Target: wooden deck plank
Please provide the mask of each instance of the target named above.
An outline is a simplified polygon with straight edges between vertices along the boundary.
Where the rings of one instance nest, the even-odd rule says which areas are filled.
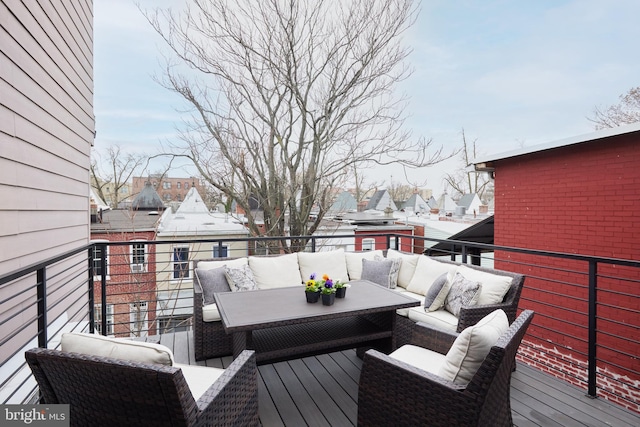
[[[274,402],[270,395],[269,391],[260,373],[258,376],[258,395],[259,415],[262,426],[267,427],[284,427],[282,420]]]
[[[340,386],[351,398],[356,404],[356,413],[357,411],[357,400],[358,394],[359,374],[357,380],[346,374],[345,369],[354,366],[349,362],[344,365],[334,358],[340,353],[331,353],[333,354],[319,355],[317,358],[332,376],[334,379]]]
[[[260,420],[263,427],[296,426],[351,426],[357,424],[357,387],[362,361],[357,357],[355,349],[260,366],[258,378]],[[640,425],[640,416],[602,398],[594,399],[587,397],[585,391],[528,366],[519,363],[512,377],[511,401],[514,425],[519,427],[592,426],[634,427]],[[165,336],[161,338],[148,336],[147,341],[160,342],[168,346],[181,357],[182,351],[175,346],[185,346],[184,337]],[[197,363],[224,368],[232,362],[231,355]],[[187,361],[195,364],[191,340],[187,337]],[[326,411],[329,406],[334,411]],[[190,332],[178,332],[185,335]]]
[[[633,426],[639,424],[631,424],[615,415],[614,406],[609,402],[591,398],[585,395],[585,391],[566,383],[560,381],[547,374],[545,374],[525,365],[519,365],[517,370],[512,377],[512,398],[519,395],[516,390],[524,395],[522,399],[528,407],[536,408],[550,417],[564,425],[589,426],[609,425],[614,426]]]
[[[268,365],[263,365],[258,367],[261,376],[266,386],[266,389],[278,411],[284,425],[291,426],[303,426],[306,424],[303,417],[294,402],[284,384],[281,380],[274,366],[272,364]]]
[[[308,370],[304,369],[304,365],[301,361],[296,365],[295,361],[276,363],[273,365],[282,380],[284,385],[294,401],[296,406],[309,426],[324,427],[346,422],[343,414],[341,418],[336,411],[323,411],[322,408],[333,408],[333,400],[323,390],[319,390],[317,381],[310,381],[311,374]],[[326,412],[326,418],[323,412]]]
[[[356,424],[357,416],[357,402],[353,400],[349,394],[341,387],[339,383],[327,370],[316,356],[302,359],[306,365],[318,381],[335,402],[334,407],[341,410],[354,425]],[[334,364],[332,367],[338,366]]]

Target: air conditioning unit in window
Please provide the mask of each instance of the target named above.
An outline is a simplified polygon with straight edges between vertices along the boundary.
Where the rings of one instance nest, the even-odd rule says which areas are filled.
[[[144,272],[144,264],[132,264],[131,267],[131,271],[135,273],[138,272]]]

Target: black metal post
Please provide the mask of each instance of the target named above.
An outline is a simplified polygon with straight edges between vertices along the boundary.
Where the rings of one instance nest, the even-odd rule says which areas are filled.
[[[597,265],[596,261],[592,260],[589,263],[589,290],[588,313],[588,323],[589,327],[588,332],[588,395],[593,398],[597,397],[596,384],[597,360],[597,303]]]
[[[106,270],[107,266],[106,259],[106,254],[107,248],[105,243],[99,245],[101,248],[100,254],[101,256],[100,263],[101,299],[101,329],[102,335],[108,335],[107,326],[107,301],[106,278]]]
[[[95,313],[94,309],[95,305],[94,290],[94,258],[94,248],[95,247],[91,246],[88,251],[88,273],[89,271],[88,280],[88,296],[89,318],[89,330],[92,335],[95,331]]]
[[[38,346],[42,348],[47,348],[48,337],[47,326],[47,307],[46,284],[46,266],[38,269],[36,273],[37,286],[37,300],[38,322],[38,330],[37,334],[38,338]]]

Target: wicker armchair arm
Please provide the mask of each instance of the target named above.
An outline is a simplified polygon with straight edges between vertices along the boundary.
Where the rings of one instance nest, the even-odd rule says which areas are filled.
[[[469,416],[477,411],[477,404],[465,392],[466,386],[453,383],[443,378],[400,361],[375,350],[370,350],[365,353],[359,384],[358,405],[358,425],[368,426],[389,425],[472,425],[473,416]]]
[[[459,334],[436,327],[436,326],[421,322],[419,322],[414,325],[410,344],[414,345],[432,350],[442,354],[446,354]]]
[[[244,350],[225,370],[223,374],[200,398],[196,403],[200,411],[197,424],[205,426],[216,425],[258,425],[258,380],[255,351],[249,350]]]
[[[458,318],[457,332],[460,332],[470,326],[477,324],[482,318],[496,310],[500,309],[504,310],[511,324],[515,319],[517,314],[517,305],[506,303],[501,303],[497,304],[493,304],[467,307],[462,306]]]

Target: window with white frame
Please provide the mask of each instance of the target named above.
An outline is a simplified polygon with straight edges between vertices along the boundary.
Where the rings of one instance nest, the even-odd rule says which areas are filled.
[[[147,336],[148,332],[148,303],[145,301],[138,301],[130,304],[130,322],[131,336],[140,337]]]
[[[114,304],[106,304],[106,335],[114,335]],[[102,304],[94,304],[94,329],[96,333],[103,334],[102,327]]]
[[[143,243],[133,241],[130,248],[131,262],[131,271],[135,273],[138,272],[146,272],[146,245]]]
[[[173,279],[182,279],[190,277],[189,260],[189,246],[179,246],[173,248]]]
[[[93,274],[94,278],[100,277],[104,272],[104,276],[107,277],[109,273],[109,246],[102,246],[98,244],[103,243],[109,242],[105,240],[103,241],[94,241],[93,243],[99,243],[95,245],[94,245],[92,250],[93,254],[93,266]],[[102,259],[103,251],[105,256],[105,270],[103,273],[102,266]]]
[[[375,240],[372,238],[366,238],[362,240],[362,251],[370,251],[375,250]]]
[[[214,244],[213,249],[213,257],[216,258],[224,258],[228,257],[228,246],[226,245],[222,245]]]
[[[397,241],[397,236],[390,236],[389,239],[389,248],[398,250]]]

